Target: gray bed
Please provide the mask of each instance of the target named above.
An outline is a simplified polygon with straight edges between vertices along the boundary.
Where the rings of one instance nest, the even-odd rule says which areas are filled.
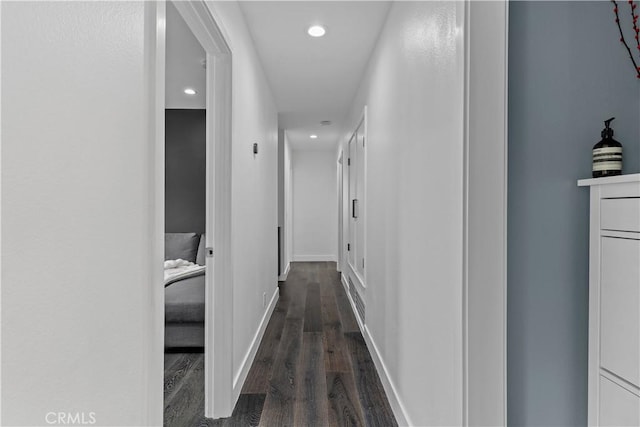
[[[165,288],[165,351],[185,349],[198,350],[204,348],[205,277],[204,272],[196,276],[178,280],[169,284]],[[165,260],[182,259],[204,265],[205,260],[204,235],[193,233],[165,233]]]

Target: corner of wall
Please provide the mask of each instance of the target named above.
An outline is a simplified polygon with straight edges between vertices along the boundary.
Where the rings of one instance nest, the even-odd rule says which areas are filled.
[[[277,304],[279,297],[279,288],[276,288],[263,315],[257,330],[246,353],[245,354],[238,370],[234,375],[233,384],[233,402],[237,402],[243,386],[253,363],[263,337],[272,314]]]

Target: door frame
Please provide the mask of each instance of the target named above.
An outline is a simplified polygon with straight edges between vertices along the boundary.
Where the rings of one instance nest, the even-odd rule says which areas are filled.
[[[203,0],[173,2],[176,8],[207,54],[206,125],[206,207],[206,247],[213,249],[214,257],[206,256],[207,271],[205,291],[205,416],[209,418],[229,417],[233,409],[232,342],[233,320],[233,286],[231,236],[232,217],[231,213],[232,81],[232,52],[210,9]],[[152,205],[155,209],[152,223],[152,249],[155,259],[164,259],[164,199],[165,137],[164,132],[166,45],[166,1],[146,2],[149,43],[149,63],[151,79],[149,90],[152,134],[155,139],[152,156],[154,166]],[[164,290],[156,285],[162,276],[161,270],[153,268],[151,341],[148,385],[149,393],[148,418],[153,425],[161,425],[163,414],[162,386],[164,377]]]
[[[463,290],[463,340],[462,345],[463,361],[463,425],[507,425],[507,208],[508,182],[508,46],[509,0],[481,2],[466,0],[458,5],[464,21],[459,23],[465,30],[458,42],[464,46],[463,53],[464,69],[462,79],[464,83],[463,162]]]
[[[343,151],[339,149],[336,166],[337,182],[338,212],[337,210],[338,226],[338,234],[337,257],[337,271],[342,272],[343,256],[343,173]]]
[[[363,158],[357,160],[356,167],[361,161],[363,168],[363,188],[364,194],[358,198],[364,198],[364,202],[361,207],[358,206],[359,211],[362,212],[364,233],[363,234],[363,241],[362,256],[365,261],[365,265],[362,271],[362,275],[358,274],[358,269],[350,262],[348,254],[345,257],[345,264],[359,285],[359,289],[366,291],[367,284],[366,280],[367,274],[367,266],[366,262],[367,256],[367,203],[368,199],[367,194],[368,182],[367,171],[367,152],[366,145],[368,142],[368,107],[365,105],[360,116],[346,145],[347,149],[347,157],[350,158],[351,141],[355,139],[356,149],[357,151],[358,137],[358,130],[361,129],[363,133],[364,143],[362,152]],[[347,213],[346,217],[347,221],[346,227],[347,235],[342,237],[344,238],[343,247],[346,247],[345,241],[355,247],[356,243],[351,241],[352,224],[351,217],[351,201],[350,188],[352,176],[351,173],[351,168],[347,165],[347,180],[345,184],[347,187],[346,191],[348,204],[342,209],[346,209]],[[356,265],[359,260],[355,259]],[[357,171],[355,173],[357,177]]]

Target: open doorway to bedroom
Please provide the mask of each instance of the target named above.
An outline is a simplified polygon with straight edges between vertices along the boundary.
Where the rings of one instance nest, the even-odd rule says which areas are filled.
[[[233,409],[234,380],[231,367],[233,287],[231,238],[231,108],[232,92],[231,51],[207,4],[203,0],[155,2],[148,10],[155,10],[156,50],[156,81],[155,122],[165,124],[156,128],[157,140],[156,173],[166,179],[158,179],[155,189],[158,204],[164,207],[162,224],[156,228],[158,243],[164,230],[164,254],[170,269],[184,267],[186,277],[170,277],[166,287],[157,289],[154,305],[158,319],[164,319],[162,332],[157,329],[157,339],[164,341],[166,369],[154,369],[151,381],[156,385],[162,377],[164,385],[164,404],[151,408],[154,419],[163,408],[164,426],[208,424],[205,418],[221,418],[230,416]],[[163,347],[156,340],[158,351]]]
[[[195,425],[204,415],[205,337],[206,288],[210,281],[206,257],[207,205],[207,103],[206,52],[189,27],[174,4],[169,1],[166,5],[165,122],[165,193],[164,332],[164,426]]]

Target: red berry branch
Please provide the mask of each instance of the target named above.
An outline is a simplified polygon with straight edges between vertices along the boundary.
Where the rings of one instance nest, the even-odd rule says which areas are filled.
[[[620,40],[628,51],[631,60],[638,79],[640,79],[640,69],[633,55],[633,53],[625,38],[620,21],[619,10],[618,4],[616,0],[611,0],[614,5],[615,21],[618,27],[620,34]],[[633,0],[627,0],[630,7],[632,22],[632,26],[637,49],[640,51],[640,29],[638,21],[637,3]]]

